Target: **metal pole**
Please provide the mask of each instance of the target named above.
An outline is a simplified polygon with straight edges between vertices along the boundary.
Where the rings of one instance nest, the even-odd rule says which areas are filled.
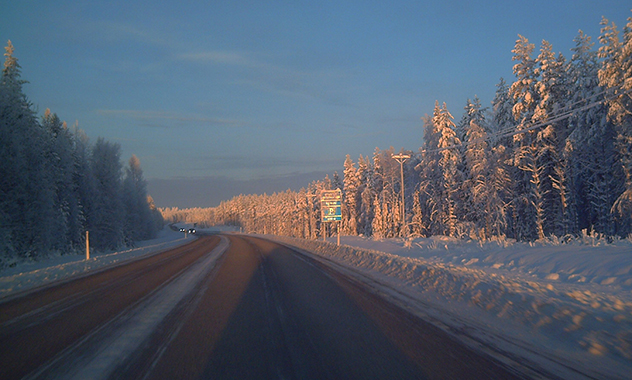
[[[89,241],[89,231],[86,231],[86,261],[90,259]]]
[[[401,225],[403,230],[405,226],[405,203],[404,184],[403,163],[411,156],[409,155],[401,154],[401,153],[397,155],[392,155],[392,158],[400,163],[401,181],[401,199],[402,197],[401,204],[402,202],[401,211]]]

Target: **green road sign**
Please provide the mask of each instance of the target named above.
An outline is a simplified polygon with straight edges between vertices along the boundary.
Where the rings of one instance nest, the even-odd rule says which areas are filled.
[[[321,206],[322,222],[340,221],[342,219],[341,208],[341,202],[342,198],[341,189],[335,190],[323,190],[321,193]]]

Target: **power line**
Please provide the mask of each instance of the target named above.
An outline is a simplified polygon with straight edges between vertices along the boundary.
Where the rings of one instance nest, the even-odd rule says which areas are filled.
[[[630,89],[606,98],[605,96],[603,100],[594,101],[578,108],[569,109],[568,111],[561,112],[542,122],[534,124],[529,127],[517,130],[518,125],[488,134],[485,138],[481,138],[466,142],[462,142],[447,147],[423,150],[419,153],[434,153],[482,142],[494,139],[495,140],[505,137],[513,136],[529,132],[549,125],[572,116],[576,113],[592,108],[614,99],[622,95],[632,93],[632,89]],[[613,89],[607,89],[583,99],[570,104],[573,105],[582,103],[611,91]],[[562,111],[570,106],[566,106],[559,110]]]

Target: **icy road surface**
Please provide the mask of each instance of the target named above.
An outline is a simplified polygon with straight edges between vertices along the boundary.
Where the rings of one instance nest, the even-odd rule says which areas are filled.
[[[632,243],[629,239],[615,240],[586,236],[564,243],[557,241],[543,241],[529,244],[506,240],[485,243],[442,237],[374,240],[369,238],[342,236],[340,248],[335,245],[335,236],[327,242],[275,237],[279,241],[317,253],[316,258],[337,266],[342,271],[376,289],[394,302],[400,302],[414,313],[478,348],[498,353],[503,357],[511,357],[526,367],[547,372],[566,379],[629,379],[632,372]]]
[[[441,329],[418,318],[403,308],[388,302],[363,284],[304,254],[272,242],[248,236],[202,236],[190,244],[48,287],[37,288],[0,302],[0,377],[4,379],[23,378],[133,378],[168,379],[180,378],[349,379],[389,378],[407,379],[506,379],[521,378],[511,366],[477,350],[472,349]]]

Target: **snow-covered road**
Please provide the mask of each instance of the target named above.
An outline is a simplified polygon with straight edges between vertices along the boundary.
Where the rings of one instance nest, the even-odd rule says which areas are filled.
[[[507,240],[483,243],[439,237],[409,240],[395,239],[375,240],[359,237],[343,237],[341,247],[336,247],[334,237],[328,242],[281,238],[277,239],[312,252],[334,264],[420,315],[481,349],[517,358],[535,369],[542,368],[565,378],[581,378],[578,372],[594,378],[627,379],[632,371],[632,244],[630,240],[608,241],[587,236],[563,245],[558,242],[519,243]],[[43,262],[20,265],[0,272],[0,295],[5,297],[42,284],[82,274],[89,270],[118,263],[143,254],[187,242],[180,233],[165,229],[158,240],[146,242],[144,248],[98,256],[86,263],[81,256],[63,256]]]
[[[0,303],[0,357],[4,358],[0,378],[20,378],[137,378],[160,379],[187,378],[239,378],[364,379],[368,378],[427,379],[521,379],[523,372],[514,363],[497,360],[454,339],[443,330],[414,316],[404,307],[394,305],[329,265],[273,242],[246,235],[202,236],[190,244],[73,279],[24,293]]]

